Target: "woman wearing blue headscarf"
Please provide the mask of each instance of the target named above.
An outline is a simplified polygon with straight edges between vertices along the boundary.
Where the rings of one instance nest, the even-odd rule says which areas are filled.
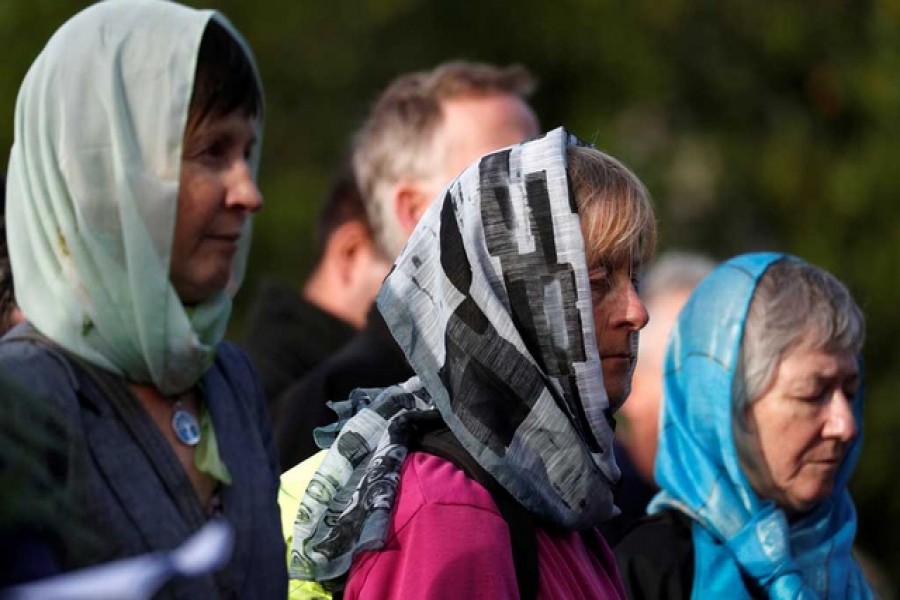
[[[873,596],[850,552],[856,529],[855,508],[846,487],[861,448],[862,378],[859,355],[864,337],[863,315],[844,285],[822,269],[785,254],[744,254],[723,264],[699,285],[682,311],[671,336],[665,362],[665,394],[655,475],[661,490],[649,506],[650,517],[633,529],[616,548],[617,560],[630,598],[728,597],[733,598],[865,598]]]

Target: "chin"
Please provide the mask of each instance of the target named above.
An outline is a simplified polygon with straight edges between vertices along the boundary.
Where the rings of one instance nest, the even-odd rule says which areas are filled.
[[[611,390],[607,389],[607,397],[609,406],[616,411],[622,407],[626,400],[629,392],[628,388],[624,390],[620,389]]]
[[[814,509],[822,502],[828,498],[831,494],[833,486],[828,485],[804,495],[803,497],[792,499],[789,509],[796,514],[804,514]]]

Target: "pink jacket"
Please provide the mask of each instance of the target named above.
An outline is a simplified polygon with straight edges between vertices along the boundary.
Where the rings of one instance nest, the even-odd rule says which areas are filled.
[[[398,498],[383,550],[362,553],[353,561],[345,593],[346,600],[429,600],[451,599],[519,600],[508,527],[488,492],[449,461],[426,453],[412,453],[402,467]],[[625,599],[624,589],[611,551],[597,532],[601,556],[596,556],[586,547],[579,533],[553,534],[537,529],[539,580],[538,598],[542,600]]]

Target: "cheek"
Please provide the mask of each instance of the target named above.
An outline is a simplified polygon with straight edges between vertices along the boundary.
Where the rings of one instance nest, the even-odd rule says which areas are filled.
[[[748,415],[748,421],[751,431],[755,430],[756,441],[753,445],[759,444],[756,450],[758,454],[756,462],[761,457],[763,464],[758,467],[764,467],[776,484],[784,480],[784,474],[788,469],[787,464],[795,462],[793,456],[795,455],[791,441],[790,431],[785,429],[786,420],[777,408],[772,406],[770,400],[760,400],[753,404]]]
[[[601,346],[601,341],[604,331],[606,330],[609,318],[609,312],[607,308],[606,300],[594,304],[593,310],[593,314],[596,338],[598,346]]]
[[[192,244],[191,240],[195,237],[193,227],[196,219],[193,214],[193,205],[190,198],[182,195],[179,199],[174,230],[174,235],[172,245],[172,253],[173,261],[184,257],[188,249]]]
[[[784,484],[801,474],[805,456],[815,439],[815,428],[802,419],[790,420],[785,419],[784,422],[772,423],[761,434],[765,459],[771,474],[776,483]]]
[[[184,183],[179,191],[178,202],[176,212],[174,248],[188,247],[197,242],[199,237],[216,214],[215,189],[201,178],[195,178]]]

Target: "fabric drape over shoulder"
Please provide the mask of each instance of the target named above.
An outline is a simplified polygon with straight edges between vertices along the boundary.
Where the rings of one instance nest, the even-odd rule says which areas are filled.
[[[855,508],[846,487],[861,450],[862,432],[854,439],[836,478],[833,493],[808,514],[789,523],[783,511],[771,501],[757,496],[741,469],[732,431],[733,384],[750,303],[760,278],[771,264],[781,259],[797,260],[781,254],[759,253],[739,256],[722,264],[700,284],[682,310],[670,336],[664,367],[664,399],[655,477],[662,490],[648,507],[651,513],[670,507],[691,517],[695,557],[694,599],[727,594],[731,598],[749,598],[742,572],[773,598],[862,598],[872,596],[850,551],[856,530]],[[856,422],[862,424],[862,390],[853,404]]]
[[[467,451],[520,503],[541,519],[569,530],[593,527],[615,514],[611,488],[620,476],[612,452],[612,431],[593,322],[593,307],[579,216],[567,172],[567,147],[581,143],[560,128],[539,139],[486,155],[457,178],[423,216],[378,296],[378,307],[418,377],[384,391],[355,392],[351,400],[336,407],[347,418],[302,501],[295,526],[291,570],[294,577],[327,580],[346,574],[354,553],[382,546],[411,429],[422,412],[437,411]]]
[[[234,264],[229,289],[190,309],[184,308],[169,281],[169,266],[177,205],[183,137],[193,85],[195,66],[202,33],[211,18],[219,22],[237,39],[253,62],[248,46],[222,15],[158,0],[118,0],[98,3],[82,11],[58,30],[29,70],[20,89],[15,110],[15,137],[8,170],[6,213],[11,261],[16,280],[16,300],[26,317],[43,334],[80,357],[136,382],[151,382],[165,394],[181,392],[193,385],[212,362],[215,344],[223,337],[233,295],[242,278],[249,241],[249,219]]]

